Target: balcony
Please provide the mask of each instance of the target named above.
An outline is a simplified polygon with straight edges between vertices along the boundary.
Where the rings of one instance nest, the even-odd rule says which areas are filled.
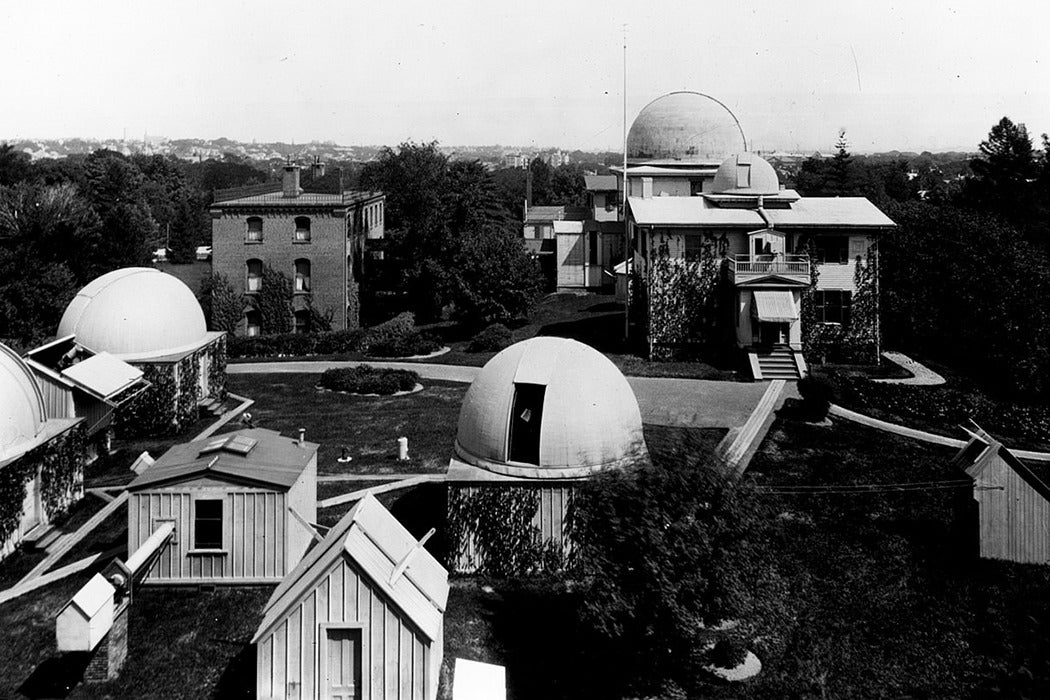
[[[811,281],[811,264],[808,255],[790,255],[738,255],[729,257],[728,264],[730,274],[736,284],[742,284],[754,281],[764,277],[774,276],[808,285]]]

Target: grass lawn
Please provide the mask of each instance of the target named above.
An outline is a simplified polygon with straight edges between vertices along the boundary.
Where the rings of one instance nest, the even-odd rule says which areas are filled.
[[[390,397],[366,397],[319,391],[315,388],[319,374],[229,375],[230,391],[255,399],[256,403],[250,408],[255,426],[277,430],[288,436],[296,436],[300,427],[306,428],[307,439],[321,444],[318,462],[318,474],[357,473],[420,473],[443,472],[452,453],[460,405],[468,386],[449,382],[425,381],[423,391],[409,395]],[[403,462],[397,459],[397,437],[408,436],[410,460]],[[353,461],[345,465],[337,462],[345,445]]]

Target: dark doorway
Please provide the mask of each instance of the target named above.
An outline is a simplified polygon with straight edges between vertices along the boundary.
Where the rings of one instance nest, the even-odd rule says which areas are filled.
[[[516,383],[511,417],[509,441],[509,461],[539,465],[540,430],[545,391],[545,385]]]

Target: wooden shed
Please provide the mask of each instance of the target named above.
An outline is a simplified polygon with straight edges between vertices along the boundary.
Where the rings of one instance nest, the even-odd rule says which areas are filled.
[[[114,617],[114,587],[100,574],[96,573],[88,583],[80,589],[59,613],[56,620],[56,637],[59,651],[91,651],[98,645],[110,630]]]
[[[172,540],[145,578],[144,583],[185,584],[214,583],[218,584],[277,583],[300,561],[314,534],[308,524],[316,522],[316,476],[317,444],[282,436],[273,430],[247,429],[174,446],[130,483],[128,551],[135,551],[162,523],[171,522],[176,526]]]
[[[1026,465],[1009,450],[982,431],[973,435],[968,443],[958,453],[954,461],[973,481],[973,495],[978,507],[979,554],[983,558],[1002,559],[1015,562],[1045,564],[1050,563],[1050,481],[1050,465]]]
[[[265,609],[264,618],[253,639],[257,649],[257,698],[340,698],[433,700],[436,696],[443,646],[443,616],[448,594],[447,572],[375,498],[369,494],[349,511],[274,592]]]

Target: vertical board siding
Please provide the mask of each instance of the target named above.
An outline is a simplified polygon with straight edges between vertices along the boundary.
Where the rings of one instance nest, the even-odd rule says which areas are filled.
[[[538,506],[532,522],[544,543],[554,542],[567,555],[571,552],[572,544],[565,531],[565,522],[574,487],[569,484],[555,483],[551,484],[535,485],[527,484],[510,486],[505,484],[491,485],[449,485],[449,489],[455,489],[465,494],[468,498],[482,489],[489,488],[516,489],[530,489],[538,492]],[[454,568],[456,572],[469,573],[476,571],[482,565],[473,532],[464,533],[463,546],[455,562]]]
[[[199,579],[213,581],[245,579],[263,579],[280,580],[286,572],[286,498],[284,493],[259,490],[169,489],[139,492],[132,495],[128,542],[129,552],[133,552],[150,536],[158,520],[173,520],[176,526],[175,542],[166,548],[147,577],[148,581],[184,582]],[[192,511],[194,494],[205,497],[221,497],[224,501],[225,554],[190,553],[193,535]]]
[[[1050,563],[1050,503],[1009,465],[1001,457],[995,457],[984,470],[978,482],[975,497],[979,505],[980,553],[982,557],[1002,559],[1024,563]]]
[[[370,700],[428,700],[429,681],[425,675],[433,662],[428,656],[441,645],[433,646],[384,595],[372,589],[371,582],[343,555],[290,612],[258,643],[257,682],[260,698],[321,698],[320,654],[323,648],[322,623],[350,623],[362,625],[363,652],[368,657],[362,658],[362,684],[368,688]]]

